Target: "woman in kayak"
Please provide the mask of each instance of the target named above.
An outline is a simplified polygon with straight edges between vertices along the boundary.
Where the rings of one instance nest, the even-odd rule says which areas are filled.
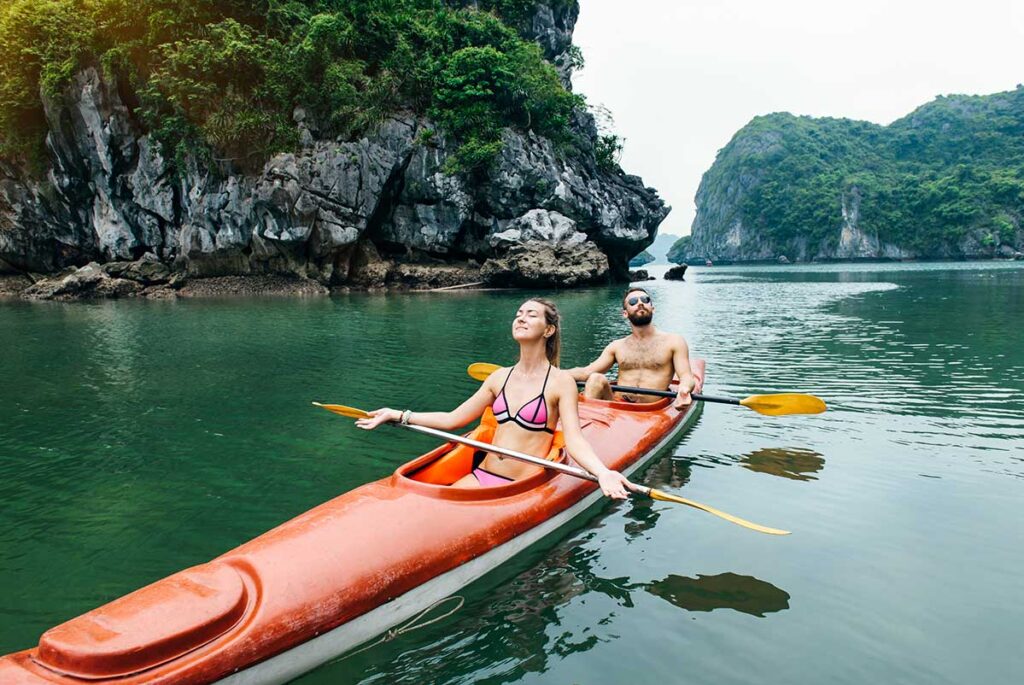
[[[512,367],[493,372],[474,395],[451,412],[416,412],[382,408],[369,412],[372,418],[356,420],[358,427],[370,430],[386,422],[400,422],[449,431],[456,430],[480,418],[489,406],[492,410],[498,423],[493,439],[493,445],[542,457],[550,450],[555,427],[561,419],[566,449],[576,462],[596,477],[604,494],[615,499],[625,499],[631,484],[624,476],[604,466],[582,434],[579,421],[577,386],[573,376],[558,368],[560,349],[560,316],[553,302],[539,298],[525,301],[517,312],[512,324],[512,336],[520,345],[519,362]],[[454,483],[453,487],[483,487],[503,484],[535,474],[540,468],[492,453],[478,452],[472,472]]]

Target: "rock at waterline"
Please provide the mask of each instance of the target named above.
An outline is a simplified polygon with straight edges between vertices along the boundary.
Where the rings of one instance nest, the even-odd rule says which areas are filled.
[[[575,221],[555,211],[534,209],[509,223],[507,230],[491,235],[489,242],[496,255],[483,264],[480,277],[492,286],[522,286],[567,287],[605,282],[609,280],[610,265],[607,257],[585,233],[577,230]]]
[[[135,281],[121,278],[114,278],[107,274],[99,263],[92,262],[80,268],[68,270],[54,277],[42,279],[20,292],[20,296],[26,299],[41,300],[60,300],[127,297],[137,294],[143,289],[143,285]]]
[[[321,296],[329,294],[329,290],[317,281],[288,274],[259,274],[261,275],[209,277],[189,280],[177,292],[177,296],[189,298],[248,296]]]
[[[667,280],[676,280],[683,281],[687,267],[686,263],[670,268],[663,277]]]
[[[502,256],[487,260],[481,269],[481,278],[490,285],[500,287],[566,287],[607,282],[609,269],[608,258],[590,241],[573,250],[536,241],[532,241],[515,246]]]
[[[171,268],[150,253],[135,262],[111,262],[103,265],[103,270],[110,276],[116,278],[123,278],[140,282],[149,285],[168,283],[172,276]]]
[[[647,270],[641,269],[631,270],[629,273],[629,278],[631,282],[654,280],[654,277],[650,276]]]
[[[165,297],[174,296],[174,290],[184,278],[181,274],[172,272],[170,268],[150,253],[135,261],[118,261],[102,264],[91,262],[81,267],[70,267],[54,275],[42,278],[17,293],[20,298],[32,300],[67,300],[136,297]]]
[[[18,297],[26,289],[31,286],[32,282],[27,276],[16,274],[0,274],[0,299],[7,298]]]

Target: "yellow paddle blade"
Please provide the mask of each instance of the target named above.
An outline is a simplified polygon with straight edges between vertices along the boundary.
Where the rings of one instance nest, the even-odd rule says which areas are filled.
[[[793,393],[781,393],[783,394],[755,395],[740,400],[740,404],[762,414],[774,416],[796,414],[818,414],[826,411],[826,405],[824,401],[813,395]]]
[[[470,364],[466,372],[473,378],[480,381],[486,380],[487,378],[501,367],[495,364],[479,362]]]
[[[658,490],[651,488],[649,494],[652,499],[677,503],[692,507],[706,512],[724,519],[733,523],[758,532],[773,535],[790,535],[789,531],[782,530],[763,526],[753,523],[706,505]]]
[[[369,418],[369,414],[363,410],[343,405],[329,404],[322,404],[318,402],[312,402],[312,404],[334,413],[351,418]]]

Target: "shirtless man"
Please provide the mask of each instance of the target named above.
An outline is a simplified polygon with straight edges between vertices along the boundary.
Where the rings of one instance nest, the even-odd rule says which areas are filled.
[[[655,309],[651,295],[642,288],[630,288],[623,297],[623,317],[630,322],[632,333],[609,344],[598,358],[588,366],[569,369],[569,373],[578,381],[586,381],[584,396],[592,398],[643,403],[657,401],[657,396],[612,392],[610,383],[604,373],[618,363],[618,385],[651,389],[666,390],[674,376],[679,378],[679,393],[673,404],[679,410],[692,402],[690,394],[698,389],[698,382],[691,370],[687,343],[682,336],[660,331],[651,323]]]

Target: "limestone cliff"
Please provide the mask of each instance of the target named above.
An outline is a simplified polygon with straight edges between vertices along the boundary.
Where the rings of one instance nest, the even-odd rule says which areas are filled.
[[[438,286],[477,280],[498,284],[565,286],[627,278],[629,258],[648,245],[669,209],[638,177],[599,168],[594,155],[595,125],[589,114],[578,112],[573,123],[574,144],[558,146],[535,133],[506,129],[500,153],[485,173],[452,173],[448,164],[455,145],[425,115],[399,110],[372,131],[354,140],[325,137],[301,108],[293,112],[303,143],[293,151],[274,155],[256,172],[190,161],[174,170],[134,115],[123,86],[96,68],[85,68],[58,97],[44,96],[49,167],[43,180],[9,161],[0,165],[0,270],[49,273],[88,263],[159,262],[185,277],[291,273],[330,285],[380,286],[389,285]],[[571,38],[578,8],[576,2],[539,2],[526,26],[567,85],[572,66]],[[523,253],[536,254],[527,268]]]

